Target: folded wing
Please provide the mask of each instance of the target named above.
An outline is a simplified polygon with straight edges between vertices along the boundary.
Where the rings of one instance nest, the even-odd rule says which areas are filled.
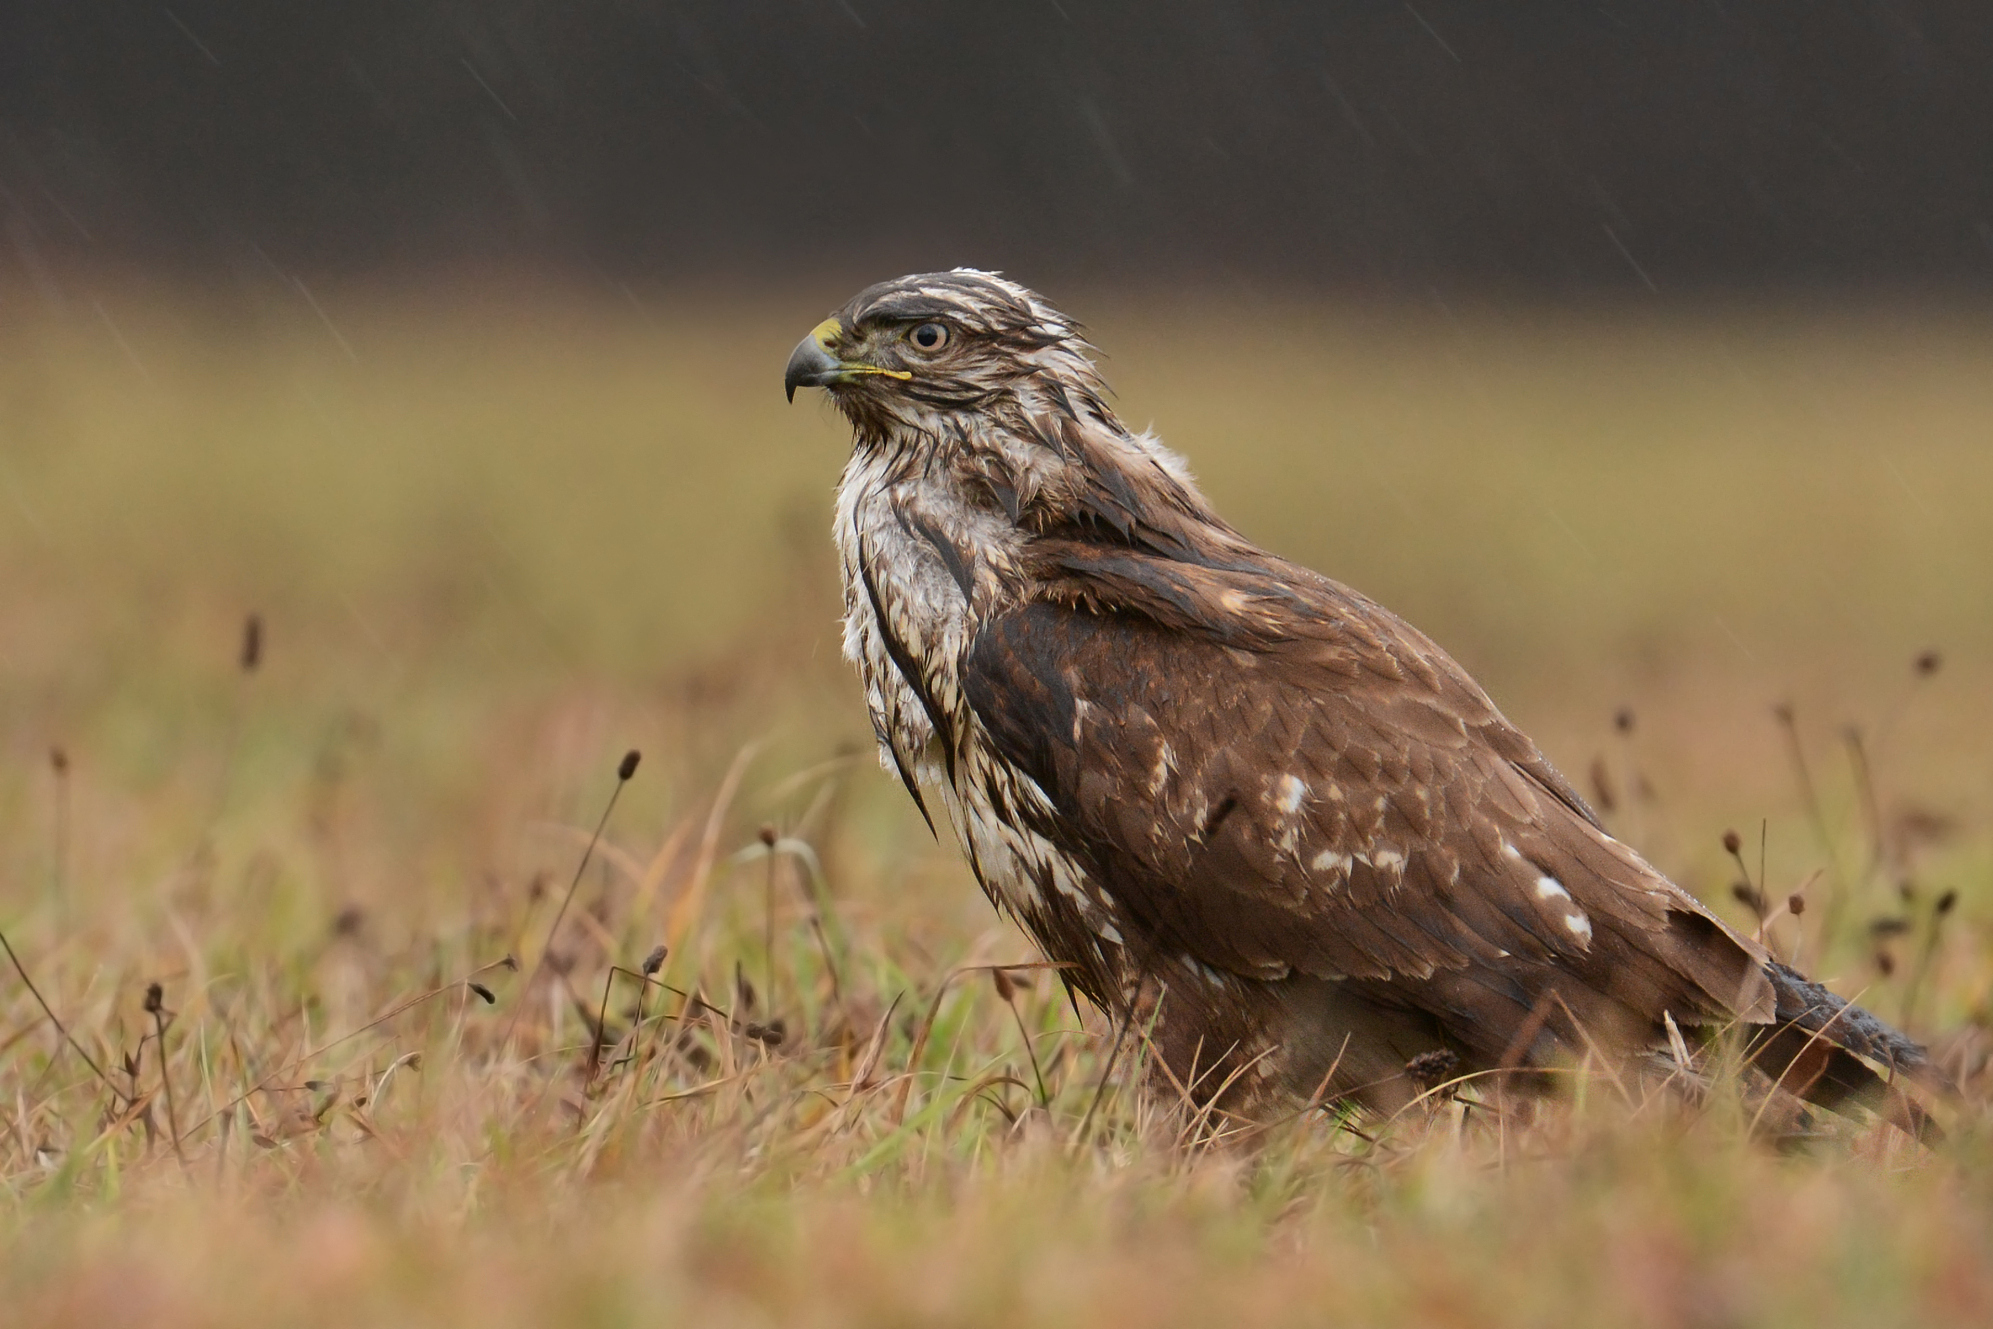
[[[963,692],[997,750],[1045,789],[1057,823],[1040,829],[1077,856],[1152,943],[1237,975],[1275,979],[1294,973],[1355,982],[1428,1011],[1456,1044],[1498,1059],[1534,1023],[1567,1039],[1658,1030],[1665,1012],[1680,1024],[1773,1020],[1776,1008],[1762,953],[1599,828],[1581,799],[1445,653],[1385,610],[1321,577],[1290,566],[1217,568],[1045,540],[1042,597],[987,622],[963,660]]]

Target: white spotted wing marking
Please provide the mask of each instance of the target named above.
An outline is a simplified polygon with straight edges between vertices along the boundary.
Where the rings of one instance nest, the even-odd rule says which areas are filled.
[[[1300,809],[1308,794],[1308,787],[1306,783],[1292,774],[1283,774],[1277,783],[1276,806],[1282,814],[1290,816]]]
[[[1538,898],[1547,902],[1560,900],[1571,907],[1561,916],[1566,929],[1588,946],[1592,938],[1593,930],[1589,917],[1576,905],[1567,889],[1553,876],[1546,874],[1539,876],[1535,883],[1535,892]]]
[[[1310,862],[1310,870],[1317,873],[1331,874],[1337,877],[1343,877],[1348,873],[1353,861],[1351,856],[1331,850],[1323,850],[1315,855]]]

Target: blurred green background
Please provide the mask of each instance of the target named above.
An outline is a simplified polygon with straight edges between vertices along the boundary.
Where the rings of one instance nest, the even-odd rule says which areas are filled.
[[[626,308],[544,291],[464,298],[328,294],[285,314],[190,301],[94,299],[67,318],[36,318],[7,331],[0,403],[6,439],[0,524],[10,598],[46,604],[41,628],[157,636],[198,609],[262,608],[283,631],[349,629],[377,649],[478,650],[486,667],[531,673],[557,663],[638,677],[746,630],[797,580],[822,593],[828,492],[849,446],[842,424],[813,398],[785,408],[776,380],[786,347],[830,296],[735,301],[661,295]],[[1644,315],[1506,309],[1453,316],[1324,304],[1283,306],[1080,292],[1054,293],[1086,319],[1130,425],[1151,425],[1191,463],[1222,510],[1255,539],[1394,604],[1516,696],[1571,667],[1662,670],[1701,661],[1755,675],[1798,667],[1815,652],[1892,661],[1925,644],[1983,647],[1993,539],[1993,324],[1867,308],[1816,315],[1723,310]],[[5,645],[16,666],[36,657],[35,633],[18,624]]]
[[[584,821],[623,746],[653,753],[635,824],[662,826],[708,790],[743,743],[763,742],[762,783],[870,744],[858,690],[837,658],[837,595],[827,532],[830,490],[849,444],[842,422],[814,398],[786,407],[777,380],[787,349],[844,291],[587,299],[565,288],[397,290],[353,286],[268,306],[116,286],[8,327],[0,364],[0,689],[8,754],[0,803],[18,832],[0,854],[17,900],[48,872],[52,747],[75,763],[78,874],[105,889],[172,874],[176,857],[217,825],[250,858],[271,832],[346,841],[336,873],[314,849],[315,910],[377,896],[420,913],[413,874],[447,911],[535,817]],[[1687,815],[1620,824],[1667,867],[1721,893],[1715,825],[1767,822],[1794,869],[1818,855],[1772,706],[1795,704],[1829,812],[1854,855],[1861,793],[1843,759],[1845,725],[1866,733],[1889,815],[1975,821],[1987,806],[1993,582],[1993,325],[1925,310],[1712,308],[1658,313],[1277,303],[1199,294],[1143,300],[1081,289],[1052,293],[1089,325],[1126,418],[1184,452],[1222,511],[1254,539],[1382,599],[1451,649],[1580,783],[1598,760]],[[889,781],[865,779],[880,854],[929,854]],[[236,669],[240,625],[262,616],[267,660],[253,680]],[[326,831],[327,808],[359,798],[367,834]],[[1920,680],[1910,662],[1933,648],[1944,668]]]

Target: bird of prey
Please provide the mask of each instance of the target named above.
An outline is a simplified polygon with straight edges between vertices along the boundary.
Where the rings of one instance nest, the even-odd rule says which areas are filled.
[[[1591,1057],[1664,1057],[1736,1026],[1753,1064],[1780,1086],[1833,1109],[1903,1106],[1893,1077],[1936,1078],[1920,1047],[1775,959],[1606,832],[1584,799],[1455,661],[1419,631],[1358,592],[1255,546],[1215,513],[1176,454],[1119,421],[1077,325],[1033,292],[991,273],[962,268],[872,285],[806,335],[786,365],[785,388],[824,388],[856,435],[834,508],[845,600],[844,651],[860,673],[881,754],[930,822],[943,815],[984,889],[1092,1003],[1150,1033],[1160,1075],[1194,1103],[1250,1120],[1284,1105],[1333,1102],[1388,1114],[1445,1077],[1495,1071],[1522,1082]]]

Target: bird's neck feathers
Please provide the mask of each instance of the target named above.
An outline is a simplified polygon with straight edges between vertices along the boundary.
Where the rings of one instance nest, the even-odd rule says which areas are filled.
[[[855,420],[860,452],[872,451],[889,471],[930,484],[938,478],[965,503],[1000,513],[1020,536],[1133,548],[1143,553],[1197,562],[1258,552],[1221,520],[1199,490],[1184,461],[1151,434],[1129,431],[1106,401],[1106,389],[1090,362],[1075,349],[1048,347],[1035,371],[1006,382],[972,406],[901,409],[890,419]]]

